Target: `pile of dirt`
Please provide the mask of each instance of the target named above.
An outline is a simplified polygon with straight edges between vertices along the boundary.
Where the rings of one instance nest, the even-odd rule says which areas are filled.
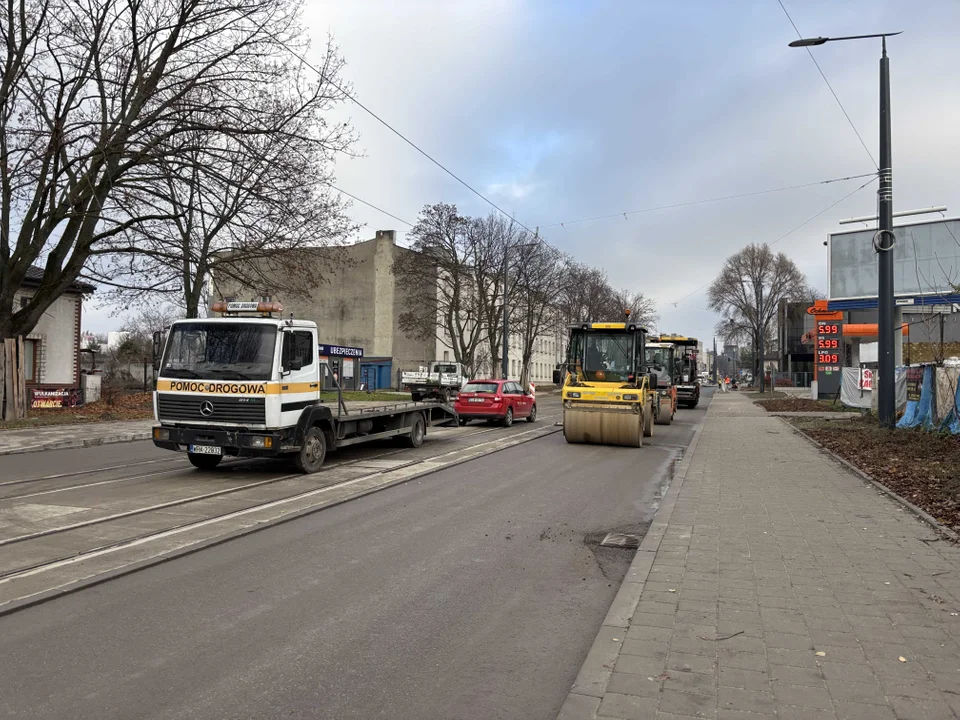
[[[932,433],[921,430],[888,430],[881,428],[873,418],[866,417],[842,423],[821,422],[795,418],[794,424],[823,445],[955,531],[960,532],[960,437]]]
[[[829,400],[824,401],[807,398],[789,397],[783,397],[763,400],[757,400],[754,402],[769,411],[774,412],[811,411],[815,412],[834,411],[839,412],[847,409],[839,402],[835,404]]]
[[[29,410],[27,419],[0,423],[0,429],[20,429],[50,425],[127,420],[150,419],[153,415],[152,392],[137,392],[135,393],[117,393],[93,403],[71,408],[45,409]]]

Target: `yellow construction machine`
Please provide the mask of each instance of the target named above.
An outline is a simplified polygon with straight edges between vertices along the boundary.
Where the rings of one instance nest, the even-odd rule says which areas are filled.
[[[659,409],[656,376],[645,373],[645,343],[646,329],[630,322],[629,311],[625,311],[625,322],[587,322],[570,326],[570,340],[562,391],[564,438],[570,443],[583,443],[640,447],[643,437],[651,437]]]

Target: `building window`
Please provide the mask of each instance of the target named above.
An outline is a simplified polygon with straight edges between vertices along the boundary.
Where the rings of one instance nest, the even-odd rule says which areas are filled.
[[[446,349],[443,353],[443,361],[448,362],[450,358],[450,353]]]
[[[38,360],[39,340],[24,340],[24,361],[23,366],[25,382],[30,383],[38,383]]]

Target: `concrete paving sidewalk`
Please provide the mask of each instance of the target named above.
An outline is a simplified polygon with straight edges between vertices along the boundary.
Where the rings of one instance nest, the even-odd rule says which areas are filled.
[[[871,484],[849,472],[774,417],[738,394],[715,394],[698,435],[662,505],[560,713],[561,719],[606,718],[679,720],[692,717],[749,720],[764,718],[866,720],[955,718],[960,709],[960,550]]]
[[[150,439],[154,420],[140,420],[56,425],[14,430],[0,430],[0,456],[9,454],[94,446],[98,445]]]

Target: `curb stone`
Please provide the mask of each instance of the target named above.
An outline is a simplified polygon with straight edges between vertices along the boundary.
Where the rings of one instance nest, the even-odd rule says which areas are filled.
[[[643,539],[576,678],[557,716],[557,720],[594,720],[622,646],[624,637],[670,520],[679,493],[691,463],[707,418],[705,414],[679,464],[675,475],[655,515],[654,520]]]
[[[950,541],[960,544],[960,535],[940,523],[934,518],[923,510],[910,502],[882,483],[863,471],[816,440],[801,429],[795,426],[785,418],[780,418],[793,432],[799,435],[845,468],[862,479],[871,483],[884,494],[903,506]]]
[[[0,456],[7,455],[21,454],[51,450],[71,449],[91,447],[102,445],[148,440],[152,438],[152,431],[141,431],[141,432],[121,434],[83,439],[53,441],[39,445],[8,449],[0,449]]]

